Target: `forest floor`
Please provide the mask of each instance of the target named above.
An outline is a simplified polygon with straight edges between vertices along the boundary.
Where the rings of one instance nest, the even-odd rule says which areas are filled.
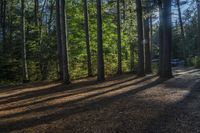
[[[19,133],[158,133],[196,133],[200,132],[200,70],[192,68],[180,68],[174,70],[174,78],[167,80],[163,80],[153,75],[148,75],[145,77],[139,78],[134,75],[128,74],[113,78],[111,78],[102,83],[95,82],[93,78],[76,81],[71,85],[67,86],[57,82],[27,84],[22,86],[0,89],[0,133],[8,132]]]

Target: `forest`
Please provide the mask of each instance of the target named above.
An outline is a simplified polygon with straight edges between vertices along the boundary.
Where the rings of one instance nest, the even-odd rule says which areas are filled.
[[[71,80],[98,75],[98,79],[101,80],[105,77],[128,72],[138,73],[142,75],[153,72],[157,73],[159,69],[158,64],[160,64],[162,71],[162,63],[151,64],[153,59],[162,60],[161,55],[167,64],[163,64],[167,68],[170,62],[169,59],[180,59],[185,61],[185,65],[198,67],[200,63],[198,55],[200,47],[199,26],[199,11],[197,7],[198,3],[192,0],[175,0],[171,2],[172,7],[168,5],[171,3],[166,3],[166,12],[164,6],[164,2],[162,8],[159,0],[141,1],[122,0],[118,1],[112,0],[104,0],[99,3],[93,0],[89,1],[68,0],[60,5],[54,0],[33,0],[29,1],[9,0],[2,0],[1,3],[0,52],[0,70],[1,74],[0,78],[1,84],[14,84],[22,82],[30,82],[48,80]],[[165,26],[170,27],[165,34]],[[160,36],[163,28],[163,38]],[[164,15],[169,17],[162,17],[162,10]],[[63,10],[60,6],[65,5]],[[164,51],[160,50],[165,46]]]
[[[104,133],[121,133],[144,132],[191,132],[195,133],[200,131],[199,124],[200,116],[198,91],[200,84],[200,0],[0,0],[0,132],[49,132],[53,131],[57,132]],[[195,124],[193,125],[187,124],[190,122]],[[193,117],[197,117],[194,121]],[[124,126],[122,120],[124,120]]]

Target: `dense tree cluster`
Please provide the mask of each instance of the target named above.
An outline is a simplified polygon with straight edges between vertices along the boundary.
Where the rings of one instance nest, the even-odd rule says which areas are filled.
[[[185,60],[187,65],[193,65],[200,63],[199,55],[200,49],[200,0],[187,0],[0,0],[0,84],[10,83],[49,80],[54,80],[58,79],[68,84],[70,80],[84,77],[97,75],[97,79],[101,81],[105,79],[105,76],[116,74],[121,74],[124,72],[132,72],[142,76],[153,72],[157,65],[152,64],[152,59],[158,59],[160,64],[157,69],[160,77],[167,78],[172,77],[171,62],[171,58],[179,58]]]

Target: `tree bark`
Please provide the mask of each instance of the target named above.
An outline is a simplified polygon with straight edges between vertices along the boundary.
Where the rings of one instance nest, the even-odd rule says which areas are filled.
[[[118,50],[118,69],[117,74],[121,75],[122,73],[122,55],[121,40],[121,21],[120,6],[120,0],[117,0],[117,30],[118,40],[117,44]]]
[[[162,55],[163,51],[163,4],[161,0],[158,0],[159,12],[159,22],[160,20],[159,25],[159,58],[160,56],[159,65],[159,69],[158,73],[160,76],[161,72],[163,63],[162,61],[164,60],[163,57],[163,53]]]
[[[87,57],[87,63],[88,71],[88,75],[90,78],[93,74],[92,73],[92,68],[91,57],[90,42],[89,26],[89,22],[88,9],[88,4],[87,0],[84,0],[84,11],[85,25],[85,33],[86,43]]]
[[[145,76],[144,65],[144,53],[143,38],[143,26],[142,13],[142,9],[141,0],[136,0],[136,4],[137,18],[137,23],[138,27],[137,25],[138,39],[139,50],[138,55],[139,59],[138,68],[138,76]]]
[[[161,69],[160,77],[163,78],[170,78],[172,77],[171,62],[171,51],[172,37],[171,22],[172,24],[171,17],[171,0],[169,0],[165,1],[167,0],[163,1],[163,39],[162,46],[163,44],[162,48],[163,47],[162,53],[161,53],[163,58],[161,58],[162,61],[161,62],[163,63]]]
[[[7,5],[7,1],[5,0],[3,0],[3,6],[2,19],[2,28],[3,42],[3,50],[4,48],[3,52],[5,50],[6,44],[6,12],[7,8],[6,10]]]
[[[152,72],[151,67],[151,54],[150,39],[150,20],[148,16],[144,21],[144,34],[145,42],[144,40],[145,44],[145,73],[146,73],[148,74]]]
[[[103,42],[102,27],[102,15],[101,11],[102,5],[101,0],[97,0],[97,39],[98,43],[97,50],[98,55],[97,56],[98,63],[97,64],[98,74],[98,78],[97,76],[98,81],[101,81],[105,80],[104,68],[104,64],[103,49]]]
[[[28,73],[27,60],[26,45],[26,41],[25,26],[25,5],[24,0],[21,0],[21,15],[22,27],[21,31],[22,35],[22,44],[23,48],[22,50],[23,62],[22,60],[23,64],[23,82],[28,82],[29,78]]]
[[[150,50],[151,54],[151,59],[152,61],[153,53],[153,22],[152,18],[153,19],[151,14],[150,19],[150,46],[151,52]]]
[[[61,48],[62,54],[62,65],[63,82],[67,84],[71,83],[70,82],[69,70],[68,59],[68,48],[67,39],[66,20],[66,16],[65,12],[66,12],[65,8],[66,4],[65,6],[65,0],[60,0],[60,19],[61,25],[60,23],[61,33],[61,44],[62,50]]]
[[[198,37],[197,35],[198,39],[198,53],[200,56],[200,0],[196,0],[197,6],[198,20]]]
[[[58,62],[59,66],[59,79],[62,80],[63,80],[63,72],[62,65],[63,67],[62,62],[62,53],[61,48],[62,50],[61,43],[62,43],[61,38],[61,33],[60,18],[60,7],[59,0],[56,0],[56,27],[57,41],[57,48],[58,58],[59,64]]]
[[[39,1],[37,0],[33,1],[35,2],[35,13],[34,11],[35,15],[35,25],[38,26],[39,22],[39,18],[38,20],[39,14]]]
[[[183,26],[182,16],[181,13],[182,15],[180,5],[180,0],[175,1],[177,2],[178,11],[179,21],[180,26],[181,30],[181,34],[183,47],[183,57],[186,61],[187,56],[186,58],[186,52],[185,39],[185,34]]]

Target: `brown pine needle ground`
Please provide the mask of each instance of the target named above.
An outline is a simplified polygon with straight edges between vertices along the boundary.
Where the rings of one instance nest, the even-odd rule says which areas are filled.
[[[70,133],[133,133],[150,132],[154,133],[158,132],[171,133],[196,133],[200,132],[200,70],[191,68],[183,68],[174,70],[175,78],[166,81],[159,79],[155,76],[149,75],[138,79],[135,75],[123,75],[119,77],[110,79],[103,83],[98,83],[93,79],[89,79],[82,81],[76,81],[71,85],[67,86],[60,83],[50,83],[32,84],[10,88],[5,88],[0,90],[0,133],[8,132],[19,133]]]

